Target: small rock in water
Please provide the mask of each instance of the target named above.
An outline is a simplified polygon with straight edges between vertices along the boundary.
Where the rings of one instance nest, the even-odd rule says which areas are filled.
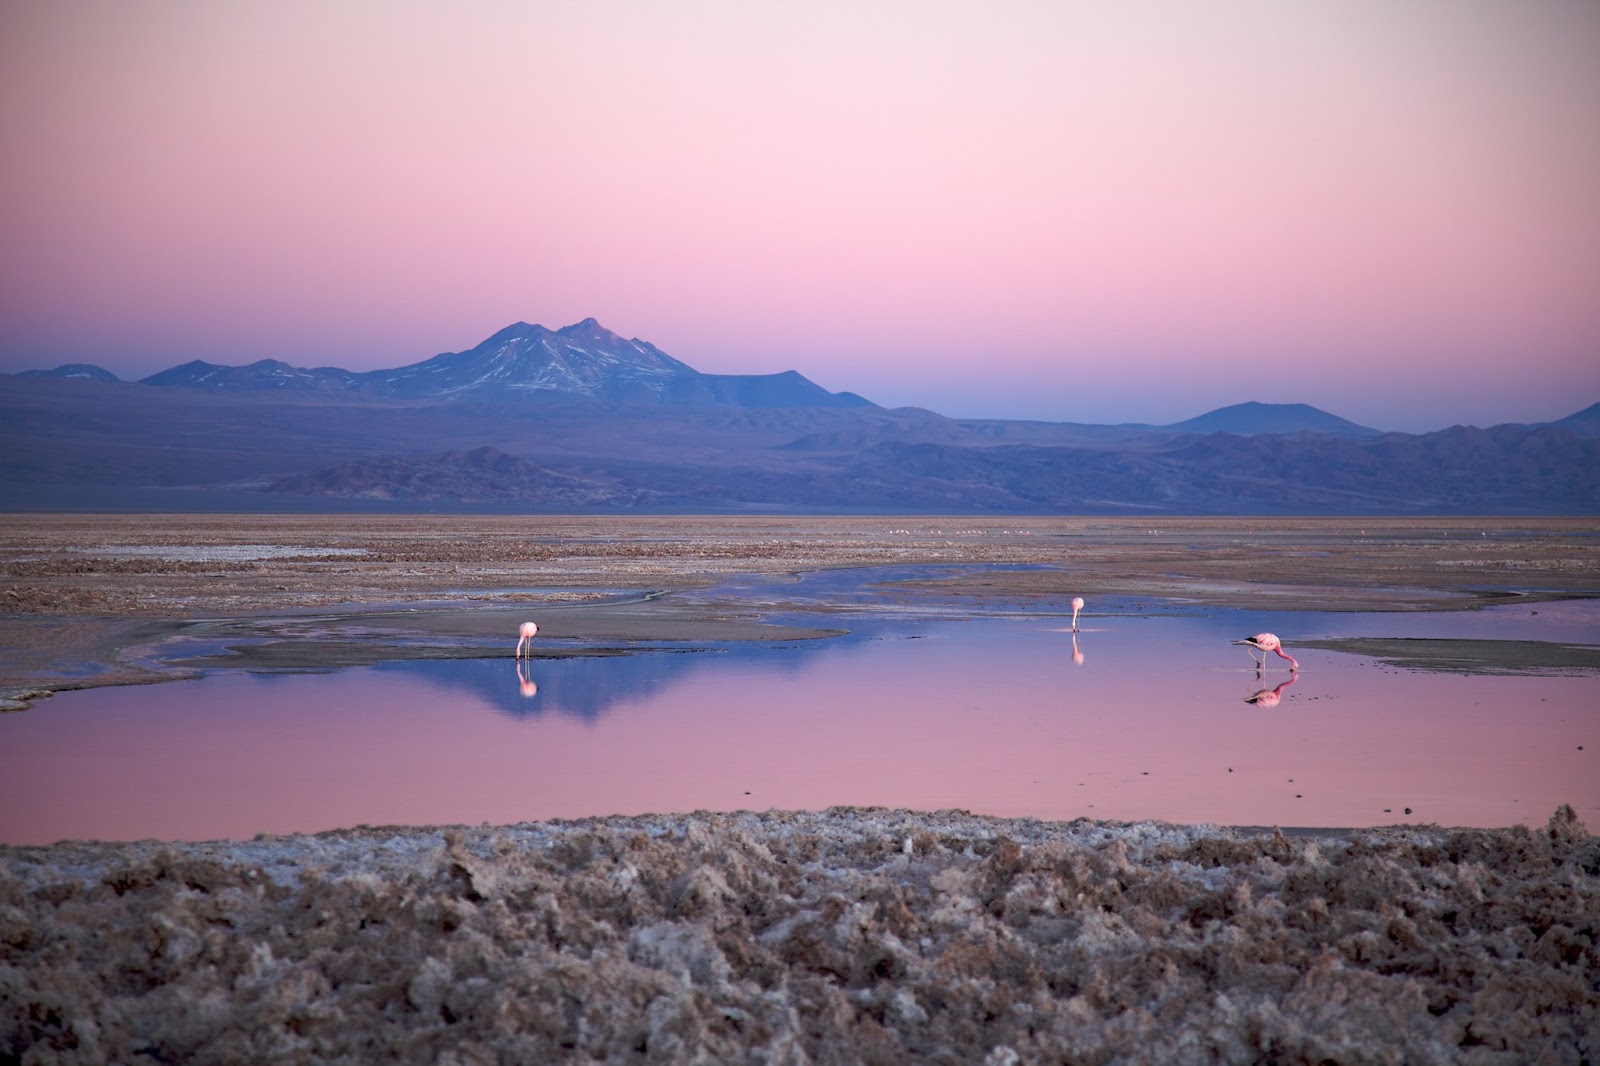
[[[1409,807],[1404,808],[1404,814],[1408,815],[1412,814],[1412,809]]]

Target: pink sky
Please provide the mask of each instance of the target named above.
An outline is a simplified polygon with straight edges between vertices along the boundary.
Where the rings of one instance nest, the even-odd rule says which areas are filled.
[[[396,2],[11,0],[0,11],[0,372],[89,360],[133,378],[194,358],[376,369],[470,347],[513,320],[558,327],[592,315],[707,372],[800,371],[826,387],[963,416],[1166,422],[1239,401],[1308,402],[1372,426],[1409,430],[1558,418],[1600,399],[1600,5],[1569,0],[1398,0],[1392,3],[1100,3]]]

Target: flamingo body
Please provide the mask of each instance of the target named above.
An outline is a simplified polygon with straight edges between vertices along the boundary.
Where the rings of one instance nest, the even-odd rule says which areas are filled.
[[[1289,661],[1291,672],[1298,672],[1298,661],[1284,651],[1279,637],[1272,633],[1265,632],[1232,642],[1236,645],[1244,645],[1255,662],[1255,652],[1259,651],[1263,654],[1257,663],[1258,669],[1265,670],[1266,654],[1272,652]]]
[[[538,627],[536,623],[530,621],[522,623],[519,628],[519,640],[516,647],[516,657],[521,658],[524,652],[524,647],[528,646],[528,651],[531,657],[531,640],[537,635]]]

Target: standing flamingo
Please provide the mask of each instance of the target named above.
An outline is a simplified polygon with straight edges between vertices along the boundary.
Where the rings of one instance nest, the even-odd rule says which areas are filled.
[[[1258,671],[1266,670],[1266,653],[1273,652],[1290,662],[1291,672],[1298,672],[1298,661],[1283,651],[1280,639],[1273,633],[1265,632],[1231,643],[1246,646],[1252,660],[1257,662]],[[1263,652],[1259,662],[1255,658],[1255,651]]]
[[[531,657],[531,641],[537,634],[538,628],[536,623],[529,621],[521,624],[519,628],[519,640],[516,647],[516,655],[519,659],[523,656],[524,646],[527,646],[529,656]]]
[[[1078,616],[1085,604],[1083,597],[1074,597],[1071,602],[1073,612],[1072,629],[1075,633],[1078,629]]]

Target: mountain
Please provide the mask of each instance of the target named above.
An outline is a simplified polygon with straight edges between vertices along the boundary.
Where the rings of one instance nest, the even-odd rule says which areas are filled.
[[[1174,514],[1331,514],[1592,513],[1600,501],[1600,445],[1557,430],[1501,427],[1496,430],[1450,430],[1419,436],[1400,434],[1363,438],[1291,434],[1247,438],[1223,433],[1192,438],[1167,449],[1102,449],[1024,445],[979,448],[929,444],[880,444],[865,450],[848,465],[841,480],[856,493],[874,493],[893,508],[930,509],[960,499],[963,509],[1009,513]]]
[[[626,340],[589,319],[556,331],[518,322],[471,349],[391,370],[300,369],[271,359],[236,368],[195,361],[133,383],[65,368],[42,374],[0,375],[0,509],[205,510],[437,510],[754,513],[847,511],[1024,514],[1600,514],[1600,404],[1550,424],[1457,427],[1431,434],[1377,433],[1306,405],[1239,404],[1169,426],[1103,426],[1004,420],[956,420],[914,407],[887,410],[851,394],[828,392],[794,371],[768,375],[705,375],[640,340]]]
[[[1591,405],[1583,410],[1546,425],[1568,431],[1582,437],[1593,438],[1600,437],[1600,402]]]
[[[337,368],[301,369],[277,360],[262,360],[243,367],[227,367],[196,360],[144,378],[143,385],[243,392],[312,392],[340,398],[411,402],[474,400],[499,403],[531,400],[633,404],[723,405],[750,407],[867,407],[870,402],[852,393],[831,393],[794,371],[765,375],[705,375],[638,338],[625,339],[589,318],[558,330],[521,322],[508,326],[468,351],[441,354],[406,367],[357,373]]]
[[[1163,463],[1184,482],[1208,485],[1213,506],[1245,512],[1488,514],[1596,513],[1600,503],[1600,440],[1586,440],[1558,428],[1503,425],[1484,429],[1460,426],[1422,435],[1391,433],[1372,438],[1304,434],[1246,437],[1220,433],[1192,439],[1164,454]]]
[[[21,372],[18,377],[75,378],[102,381],[115,382],[120,380],[115,374],[96,365],[84,363],[63,364],[51,370],[32,370]]]
[[[561,474],[488,445],[470,451],[454,450],[431,456],[362,458],[309,474],[282,478],[265,487],[265,491],[305,496],[478,503],[514,501],[539,505],[580,506],[636,502],[637,494],[622,492],[595,480]]]
[[[355,388],[361,376],[338,368],[302,369],[278,360],[264,359],[241,367],[226,366],[195,360],[141,379],[142,384],[163,387],[199,388],[236,391],[307,391],[340,392]]]
[[[1160,428],[1181,433],[1202,433],[1225,432],[1244,436],[1306,432],[1347,436],[1370,437],[1380,435],[1380,431],[1354,423],[1304,403],[1276,404],[1246,402],[1217,409],[1193,418]]]
[[[556,331],[520,322],[499,331],[469,351],[443,354],[407,367],[361,375],[362,385],[380,395],[408,399],[457,397],[490,394],[502,399],[544,393],[622,402],[658,402],[674,380],[695,376],[697,371],[645,342],[625,340],[590,318]]]
[[[675,379],[663,393],[663,402],[684,404],[703,403],[722,404],[751,408],[825,407],[876,407],[869,401],[851,392],[831,393],[793,370],[767,375],[726,375],[697,373],[692,376]]]

